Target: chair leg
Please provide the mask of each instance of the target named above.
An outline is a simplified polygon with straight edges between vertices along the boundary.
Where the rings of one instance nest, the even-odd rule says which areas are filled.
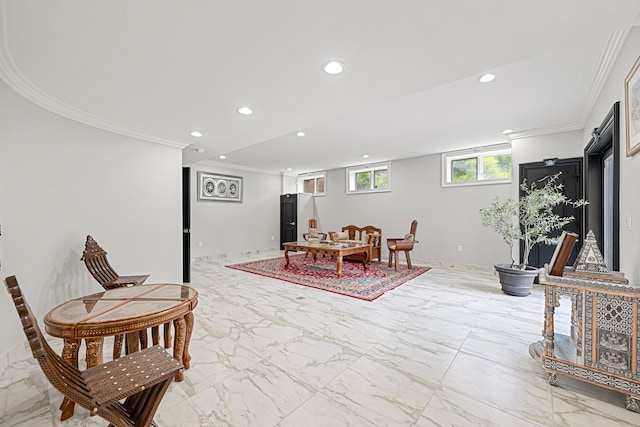
[[[412,269],[411,259],[410,257],[410,253],[409,251],[405,251],[407,262],[408,269]]]
[[[164,347],[167,348],[171,348],[172,346],[171,325],[171,323],[165,323],[164,326]]]
[[[398,271],[399,257],[398,251],[394,251],[395,265],[395,269],[396,273]]]
[[[152,329],[152,342],[154,346],[159,344],[159,326],[153,326]]]
[[[126,334],[126,353],[127,355],[139,351],[139,346],[140,334],[138,333],[132,332]]]
[[[122,406],[126,411],[128,418],[135,422],[135,425],[142,425],[149,426],[154,425],[153,418],[160,403],[172,380],[168,379],[125,399]]]
[[[139,336],[140,342],[140,349],[146,349],[147,347],[147,330],[145,329],[141,330],[140,330]]]
[[[393,251],[389,251],[389,257],[388,266],[389,268],[392,267],[393,262],[391,261],[393,261],[393,257],[394,253]]]

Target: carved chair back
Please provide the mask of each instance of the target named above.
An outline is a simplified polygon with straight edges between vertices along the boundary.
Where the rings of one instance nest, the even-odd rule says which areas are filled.
[[[89,235],[87,235],[85,246],[81,260],[84,262],[91,275],[102,285],[118,278],[118,274],[109,263],[106,256],[107,252],[97,244],[97,242]]]

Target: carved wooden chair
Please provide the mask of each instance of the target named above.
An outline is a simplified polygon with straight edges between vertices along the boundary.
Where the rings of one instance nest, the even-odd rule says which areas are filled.
[[[84,252],[81,259],[85,264],[91,275],[107,290],[119,287],[139,285],[143,283],[150,275],[124,276],[118,275],[106,258],[107,252],[99,246],[92,236],[87,235]]]
[[[308,232],[303,234],[303,239],[308,242],[310,238],[311,239],[326,240],[327,236],[327,233],[318,231],[317,219],[314,218],[309,219]]]
[[[309,219],[308,232],[303,234],[303,239],[306,241],[311,241],[316,240],[318,241],[327,239],[327,233],[318,231],[318,226],[316,217]],[[305,252],[305,259],[310,254]],[[322,256],[325,257],[324,253]]]
[[[141,285],[150,275],[119,276],[109,263],[106,256],[107,252],[99,246],[92,236],[87,235],[85,246],[81,259],[85,264],[90,273],[98,282],[103,288],[107,290],[120,287]],[[113,358],[116,359],[120,356],[124,339],[124,335],[116,335],[114,338]],[[167,349],[171,346],[171,334],[170,323],[164,324],[164,344]],[[143,349],[147,347],[147,333],[145,329],[139,332],[140,345]],[[158,327],[152,327],[152,341],[154,345],[159,344],[159,331]],[[129,354],[128,344],[128,340],[125,344],[125,353]]]
[[[15,276],[5,278],[5,284],[12,297],[34,357],[51,384],[70,401],[74,402],[108,421],[110,427],[154,426],[153,417],[164,395],[175,376],[183,370],[183,366],[160,346],[155,346],[116,360],[82,371],[69,364],[53,351],[42,334],[37,321],[23,296]]]
[[[369,257],[369,263],[375,258],[377,258],[378,262],[381,262],[382,253],[381,249],[382,235],[382,229],[371,225],[360,227],[353,225],[350,225],[342,227],[342,231],[348,233],[348,240],[357,240],[369,242],[371,246]]]
[[[415,239],[417,227],[417,220],[413,220],[410,228],[410,232],[402,238],[387,238],[387,245],[389,252],[389,261],[388,266],[391,267],[395,258],[395,270],[398,271],[398,252],[404,252],[407,260],[407,265],[409,269],[412,269],[410,254],[410,251],[414,249],[414,244],[419,242]]]

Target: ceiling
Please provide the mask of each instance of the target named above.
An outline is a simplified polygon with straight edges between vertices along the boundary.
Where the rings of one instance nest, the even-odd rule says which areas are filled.
[[[640,0],[562,0],[517,1],[511,0],[276,0],[272,1],[226,0],[128,0],[92,1],[0,0],[0,78],[22,95],[51,111],[87,124],[132,137],[182,148],[184,165],[198,163],[277,173],[292,174],[411,157],[508,141],[502,130],[514,129],[509,138],[581,129],[615,57],[632,26],[640,24]],[[332,77],[321,70],[322,63],[333,58],[345,64],[344,73]],[[476,80],[485,72],[497,75],[493,82],[482,84]],[[243,105],[251,107],[255,113],[244,117],[235,110]],[[189,135],[194,129],[205,135],[199,139]]]

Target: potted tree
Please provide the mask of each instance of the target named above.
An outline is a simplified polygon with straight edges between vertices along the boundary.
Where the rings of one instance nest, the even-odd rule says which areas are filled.
[[[508,246],[511,254],[511,264],[498,264],[494,266],[499,276],[503,292],[510,295],[519,296],[529,296],[535,277],[539,274],[537,268],[528,266],[529,254],[534,245],[541,243],[549,245],[557,243],[557,237],[550,237],[553,231],[560,229],[575,219],[573,216],[563,217],[553,212],[555,207],[562,204],[580,207],[588,203],[582,199],[574,201],[567,198],[563,193],[563,185],[557,181],[561,171],[529,184],[525,180],[520,184],[521,196],[517,201],[510,199],[503,201],[496,197],[488,207],[480,209],[480,213],[483,226],[494,229]],[[523,241],[522,263],[517,263],[514,257],[514,244],[519,241]]]

